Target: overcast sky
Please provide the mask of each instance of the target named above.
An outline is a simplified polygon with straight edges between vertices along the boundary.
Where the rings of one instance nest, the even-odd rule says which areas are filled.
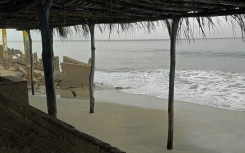
[[[115,30],[110,36],[110,38],[108,32],[101,34],[98,29],[96,30],[95,35],[96,40],[109,40],[107,39],[113,40],[134,39],[169,39],[167,31],[162,25],[160,25],[156,28],[157,29],[149,34],[143,30],[138,30],[134,32],[128,33],[122,33],[118,34]],[[224,19],[220,19],[220,23],[216,26],[220,29],[217,31],[218,30],[213,30],[209,31],[207,27],[205,31],[207,38],[214,38],[233,37],[241,37],[241,33],[239,28],[237,25],[235,30],[235,34],[234,36],[233,31],[231,25],[223,20]],[[13,29],[8,29],[7,32],[7,40],[10,41],[22,41],[22,33],[21,31],[17,31]],[[41,38],[40,33],[37,31],[31,32],[33,40],[40,40]],[[195,27],[194,30],[194,37],[197,38],[202,38],[202,36],[200,33],[199,29]],[[83,40],[86,39],[82,37],[77,35],[73,35],[68,38],[68,39],[75,40]],[[60,38],[56,36],[54,36],[54,40],[60,40]],[[90,38],[85,38],[88,39]]]

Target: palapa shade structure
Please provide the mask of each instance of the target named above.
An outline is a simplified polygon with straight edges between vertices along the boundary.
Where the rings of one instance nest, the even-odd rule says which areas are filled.
[[[122,23],[130,23],[144,21],[154,21],[170,19],[174,16],[183,17],[198,17],[217,16],[241,14],[245,14],[245,4],[244,0],[52,0],[52,5],[49,14],[49,23],[50,27],[60,27],[77,25],[82,24],[87,24],[87,22],[92,20],[95,24]],[[0,28],[29,29],[40,29],[40,16],[37,4],[38,0],[14,0],[5,0],[0,2],[0,20],[1,18]],[[49,0],[39,0],[45,2]]]
[[[205,23],[201,17],[205,17],[209,23],[213,23],[210,17],[219,16],[229,16],[227,20],[238,23],[243,34],[245,30],[245,14],[245,0],[4,0],[0,2],[0,28],[11,28],[23,30],[39,29],[41,32],[43,48],[43,52],[42,54],[44,67],[48,107],[48,111],[50,115],[56,116],[56,101],[53,80],[53,41],[52,34],[53,28],[59,28],[84,24],[88,25],[91,36],[92,66],[92,73],[90,77],[91,104],[90,113],[94,112],[93,108],[94,102],[92,82],[93,84],[93,79],[95,48],[94,28],[95,24],[124,24],[147,21],[146,22],[166,20],[166,25],[168,29],[171,40],[170,51],[171,60],[169,94],[169,132],[167,149],[172,149],[173,141],[173,123],[174,113],[173,109],[174,93],[175,59],[175,46],[179,28],[183,20],[184,22],[185,20],[188,27],[188,17],[195,17],[201,30]]]

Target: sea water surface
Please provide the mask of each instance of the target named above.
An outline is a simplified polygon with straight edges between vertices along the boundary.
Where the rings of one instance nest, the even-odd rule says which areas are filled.
[[[245,41],[239,38],[232,39],[196,39],[194,42],[185,40],[178,42],[176,54],[176,63],[175,99],[178,100],[216,107],[226,109],[240,111],[245,111]],[[159,98],[168,99],[168,79],[170,63],[169,56],[169,40],[132,40],[112,41],[96,41],[96,65],[95,82],[110,85],[117,87],[123,87],[122,91],[132,94],[141,94],[159,97]],[[56,56],[60,56],[62,62],[62,56],[67,56],[87,62],[90,56],[90,41],[67,41],[54,41],[54,52]],[[33,41],[33,50],[37,52],[40,58],[41,52],[41,43],[38,41]],[[22,42],[8,42],[8,47],[18,48],[23,50],[23,46]]]

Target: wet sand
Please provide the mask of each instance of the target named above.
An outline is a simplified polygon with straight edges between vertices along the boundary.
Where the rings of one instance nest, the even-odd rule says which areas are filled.
[[[140,95],[133,95],[109,88],[102,89],[97,89],[95,95],[96,99],[95,112],[94,114],[89,114],[89,101],[86,99],[69,99],[57,98],[57,102],[58,118],[76,127],[76,129],[96,137],[128,153],[163,153],[167,152],[176,153],[235,153],[244,153],[245,147],[245,120],[244,122],[245,112],[238,112],[225,110],[183,102],[175,101],[175,118],[174,141],[174,148],[171,152],[166,149],[167,135],[167,101],[153,97]],[[38,94],[35,96],[30,96],[30,104],[46,112],[46,99],[42,94]]]

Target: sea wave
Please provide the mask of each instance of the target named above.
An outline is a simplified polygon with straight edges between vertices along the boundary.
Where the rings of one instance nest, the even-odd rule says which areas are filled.
[[[190,102],[199,104],[204,105],[212,106],[224,109],[240,111],[245,111],[245,73],[236,73],[216,71],[205,70],[183,70],[179,71],[176,71],[175,88],[175,99],[177,100]],[[141,94],[159,97],[160,98],[167,99],[168,95],[168,87],[169,71],[161,69],[151,69],[153,70],[141,71],[119,72],[108,72],[96,71],[95,76],[95,82],[101,83],[118,87],[122,87],[122,91],[133,94]]]
[[[182,50],[178,52],[177,55],[181,55],[189,57],[227,57],[232,58],[230,57],[235,58],[242,58],[242,60],[245,56],[245,52],[243,51],[237,51],[235,50],[227,52],[223,51],[222,53],[222,51],[206,50],[195,50],[191,51],[187,50]]]

